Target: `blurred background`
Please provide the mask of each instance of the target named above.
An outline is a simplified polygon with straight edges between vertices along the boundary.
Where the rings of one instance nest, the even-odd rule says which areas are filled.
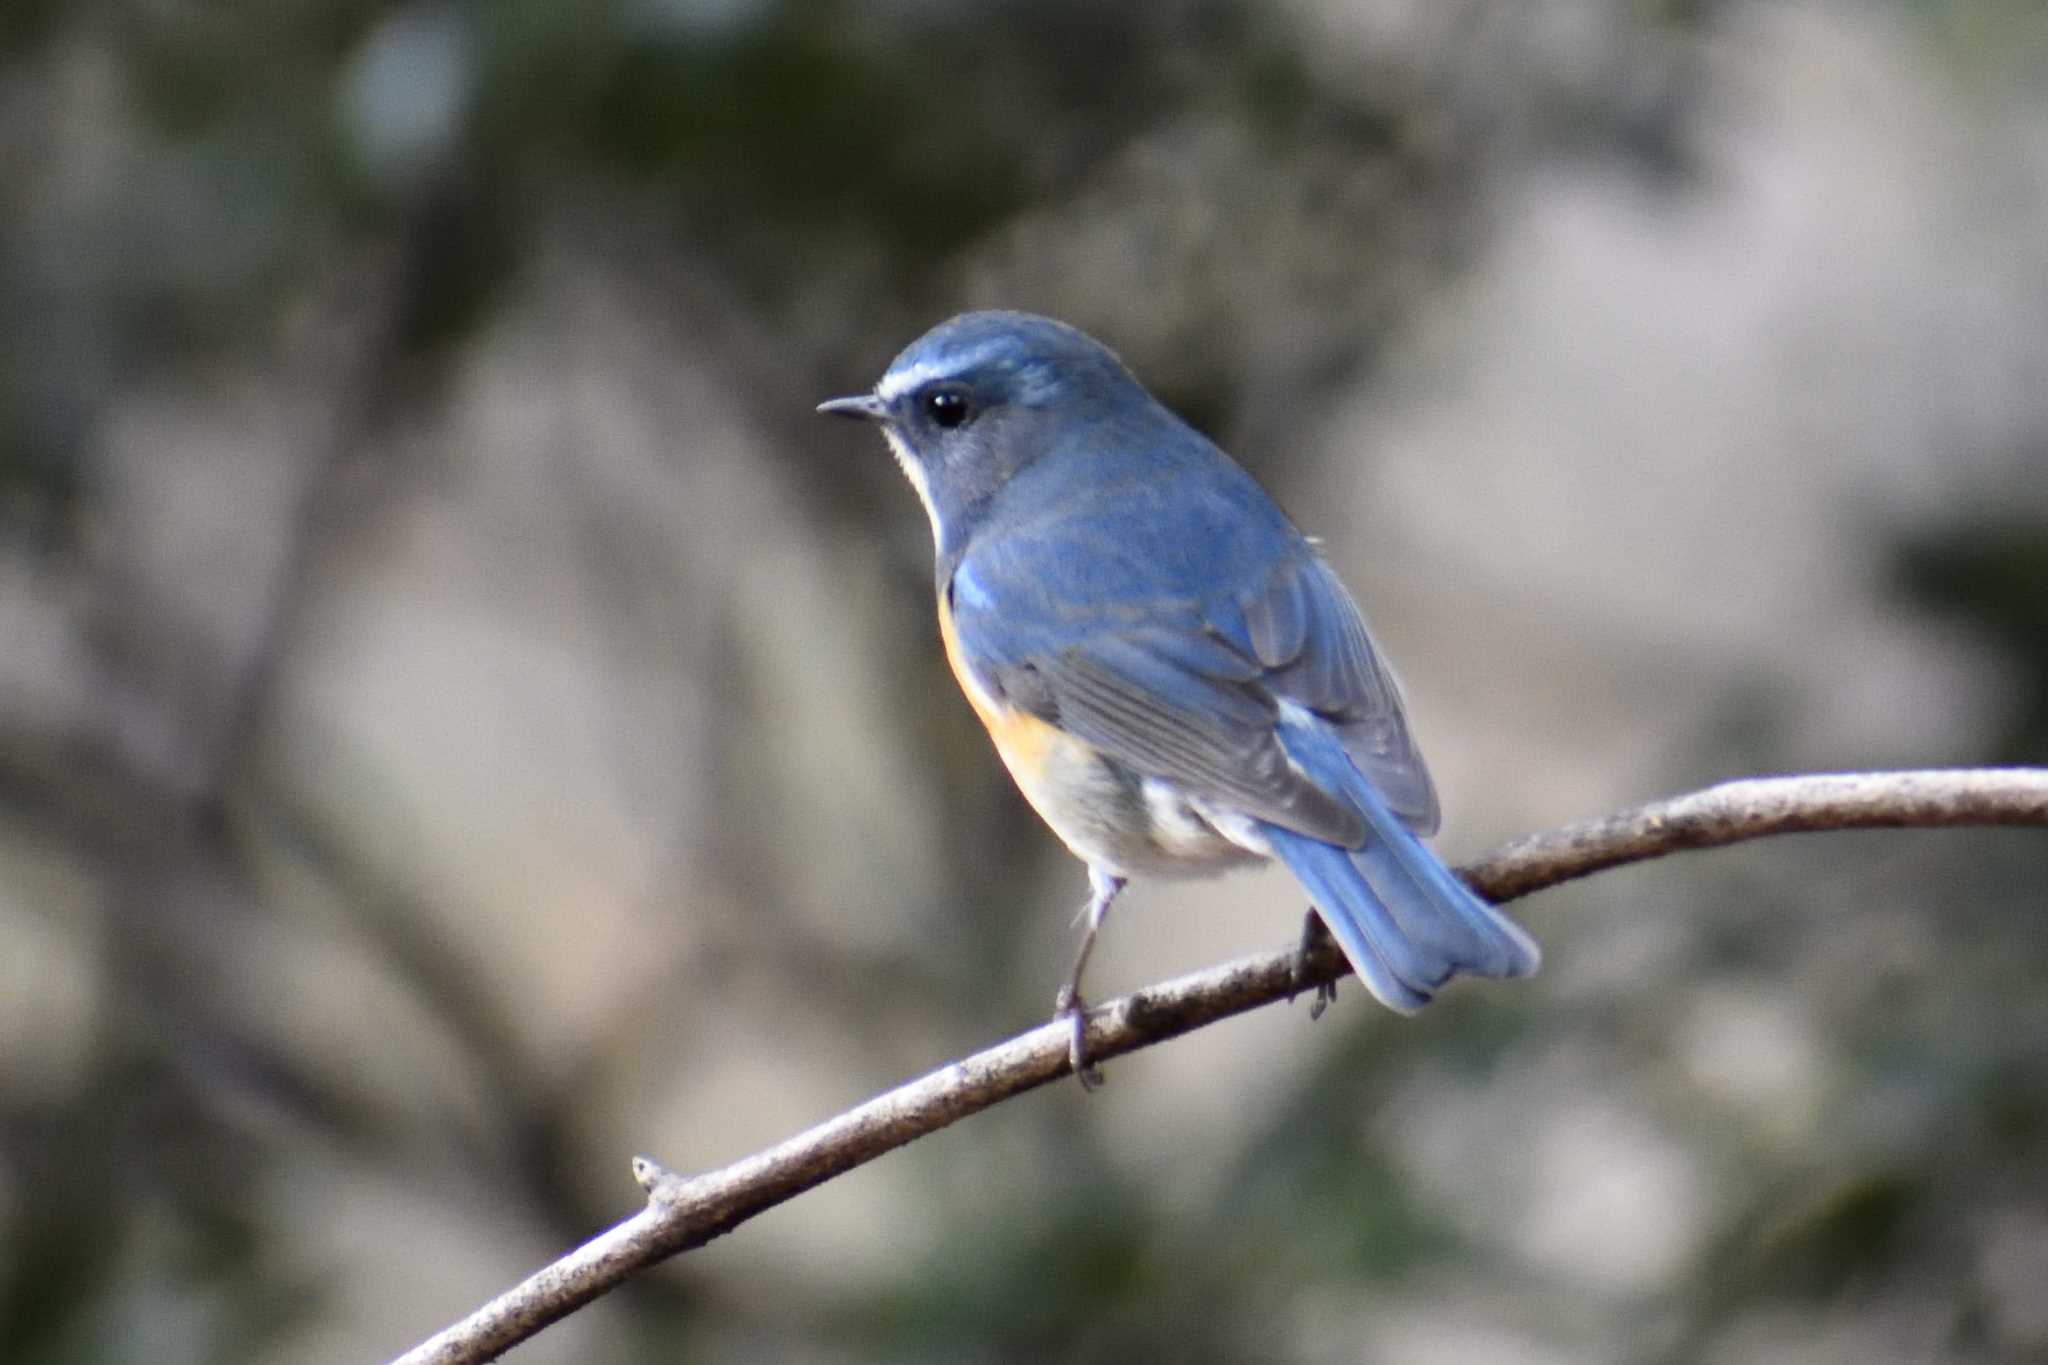
[[[628,1157],[710,1168],[1048,1016],[1085,878],[1014,793],[939,656],[924,517],[872,432],[812,416],[816,400],[866,388],[904,342],[964,306],[1050,311],[1102,336],[1324,538],[1401,669],[1447,805],[1446,855],[1737,774],[2048,759],[2048,12],[2035,0],[1361,0],[949,3],[8,0],[0,9],[0,1360],[343,1363],[395,1354],[640,1204]],[[610,1297],[513,1354],[523,1361],[2042,1362],[2048,1344],[2048,837],[2018,831],[1829,835],[1672,859],[1553,891],[1517,907],[1549,952],[1534,983],[1456,988],[1421,1018],[1397,1020],[1349,985],[1322,1022],[1276,1008],[1112,1065],[1107,1089],[1028,1095],[841,1179]],[[1305,900],[1283,875],[1135,889],[1090,976],[1100,996],[1293,938]]]

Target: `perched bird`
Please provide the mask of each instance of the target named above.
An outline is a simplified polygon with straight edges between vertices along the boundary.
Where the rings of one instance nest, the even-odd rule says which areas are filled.
[[[1080,952],[1055,1008],[1072,1021],[1072,1067],[1089,1084],[1080,981],[1111,902],[1134,874],[1199,875],[1277,857],[1295,874],[1363,983],[1387,1007],[1410,1014],[1455,974],[1514,979],[1537,970],[1540,950],[1522,929],[1467,888],[1418,840],[1439,825],[1438,797],[1406,723],[1400,691],[1358,608],[1316,546],[1233,459],[1155,400],[1107,347],[1068,325],[1024,313],[993,311],[962,314],[925,333],[896,358],[871,393],[823,402],[818,411],[875,422],[928,512],[934,537],[940,637],[955,675],[1027,800],[1088,869],[1091,891]]]

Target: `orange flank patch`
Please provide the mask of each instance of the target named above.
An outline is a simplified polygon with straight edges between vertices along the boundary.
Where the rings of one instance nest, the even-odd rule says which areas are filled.
[[[988,725],[989,732],[1004,763],[1035,806],[1040,806],[1038,790],[1047,777],[1056,750],[1081,749],[1086,747],[1048,723],[1026,712],[1014,710]]]
[[[1057,759],[1085,757],[1089,746],[1038,717],[1008,706],[984,692],[976,683],[970,669],[966,667],[948,601],[942,593],[939,602],[939,623],[946,656],[958,683],[993,740],[1001,758],[1031,804],[1057,828],[1047,806],[1049,774]]]
[[[993,735],[1004,722],[1004,709],[995,699],[988,696],[977,686],[964,662],[947,594],[942,591],[938,603],[938,618],[945,655],[958,683],[985,726]]]

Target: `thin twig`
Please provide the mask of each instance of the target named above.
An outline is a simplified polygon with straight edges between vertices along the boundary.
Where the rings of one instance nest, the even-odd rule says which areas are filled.
[[[404,1355],[397,1365],[465,1365],[490,1360],[651,1265],[713,1239],[768,1208],[913,1140],[1068,1073],[1068,1028],[1053,1022],[910,1082],[773,1147],[716,1171],[686,1178],[639,1157],[632,1170],[649,1197],[645,1208]],[[1460,869],[1479,892],[1500,902],[1600,870],[1688,849],[1715,847],[1774,834],[1848,829],[2003,825],[2048,827],[2048,769],[2013,768],[1802,776],[1741,780],[1511,842]],[[1294,948],[1241,959],[1133,993],[1090,1013],[1087,1052],[1098,1061],[1122,1055],[1340,977],[1349,968],[1326,942],[1306,977],[1296,975]]]

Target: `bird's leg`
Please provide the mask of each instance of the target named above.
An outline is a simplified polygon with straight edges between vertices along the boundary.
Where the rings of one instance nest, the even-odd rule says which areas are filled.
[[[1071,1029],[1069,1047],[1071,1068],[1084,1089],[1091,1090],[1101,1083],[1101,1073],[1088,1061],[1086,1045],[1086,1005],[1080,993],[1082,978],[1098,934],[1111,905],[1124,887],[1126,879],[1092,865],[1088,868],[1092,895],[1080,914],[1086,926],[1069,979],[1056,996],[1056,1018],[1067,1018]]]
[[[1313,958],[1330,936],[1327,928],[1318,911],[1311,907],[1306,913],[1293,965],[1293,973],[1296,989],[1305,988]],[[1314,993],[1309,1010],[1310,1021],[1318,1020],[1336,996],[1336,985],[1333,980],[1315,983]]]

